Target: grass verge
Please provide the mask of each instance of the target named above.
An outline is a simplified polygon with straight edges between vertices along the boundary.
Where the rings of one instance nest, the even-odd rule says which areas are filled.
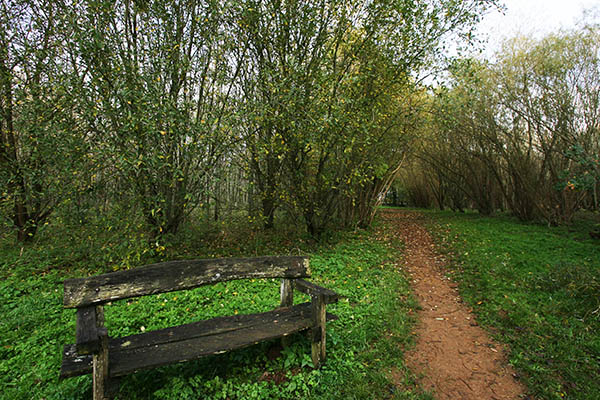
[[[521,223],[509,217],[482,217],[477,214],[461,214],[427,211],[440,248],[448,250],[449,260],[448,271],[458,283],[464,300],[472,306],[480,324],[492,332],[496,338],[510,345],[510,363],[514,365],[524,382],[536,398],[551,399],[600,399],[600,290],[600,244],[589,239],[590,221],[582,219],[573,226],[552,228],[538,225]]]

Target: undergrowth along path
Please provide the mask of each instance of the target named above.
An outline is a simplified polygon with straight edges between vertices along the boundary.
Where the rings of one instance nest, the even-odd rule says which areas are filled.
[[[436,254],[435,246],[429,234],[420,221],[424,218],[421,213],[409,211],[385,210],[381,215],[397,232],[398,237],[406,244],[404,263],[409,273],[415,295],[422,309],[418,311],[418,323],[415,330],[416,338],[416,347],[405,354],[407,365],[421,377],[421,383],[426,390],[432,391],[438,400],[455,399],[492,400],[517,399],[525,397],[525,388],[514,378],[515,373],[506,361],[506,351],[499,343],[494,343],[486,332],[478,326],[471,311],[462,301],[454,283],[447,278],[440,269],[443,259]]]

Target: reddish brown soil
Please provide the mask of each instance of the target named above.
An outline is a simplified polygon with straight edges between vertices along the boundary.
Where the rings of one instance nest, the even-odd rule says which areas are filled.
[[[435,251],[435,246],[429,234],[420,221],[424,218],[419,213],[404,211],[385,211],[382,216],[393,224],[398,236],[406,245],[404,264],[410,275],[414,292],[422,308],[418,313],[419,322],[415,331],[416,337],[416,347],[405,355],[407,364],[420,377],[420,383],[439,400],[457,400],[516,399],[523,398],[525,391],[521,384],[514,379],[515,373],[506,361],[506,350],[499,344],[492,341],[487,333],[477,325],[476,320],[470,309],[462,302],[454,283],[446,277],[440,268],[444,261]]]

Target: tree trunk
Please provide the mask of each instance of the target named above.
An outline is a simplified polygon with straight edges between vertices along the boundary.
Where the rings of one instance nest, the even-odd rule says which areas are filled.
[[[274,226],[274,215],[276,207],[275,202],[272,196],[268,196],[262,198],[262,208],[264,220],[264,229],[272,229]]]
[[[314,239],[319,239],[324,231],[324,226],[319,223],[316,213],[311,209],[304,212],[305,223],[306,225],[307,231]]]

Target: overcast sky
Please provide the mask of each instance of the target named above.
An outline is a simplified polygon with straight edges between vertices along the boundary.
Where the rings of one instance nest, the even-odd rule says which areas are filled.
[[[484,17],[478,31],[484,36],[489,36],[489,42],[483,55],[491,55],[499,46],[502,38],[515,36],[516,34],[533,35],[538,37],[561,28],[569,28],[574,26],[585,17],[588,21],[600,22],[600,0],[503,0],[507,8],[504,15],[498,12],[494,12]]]

